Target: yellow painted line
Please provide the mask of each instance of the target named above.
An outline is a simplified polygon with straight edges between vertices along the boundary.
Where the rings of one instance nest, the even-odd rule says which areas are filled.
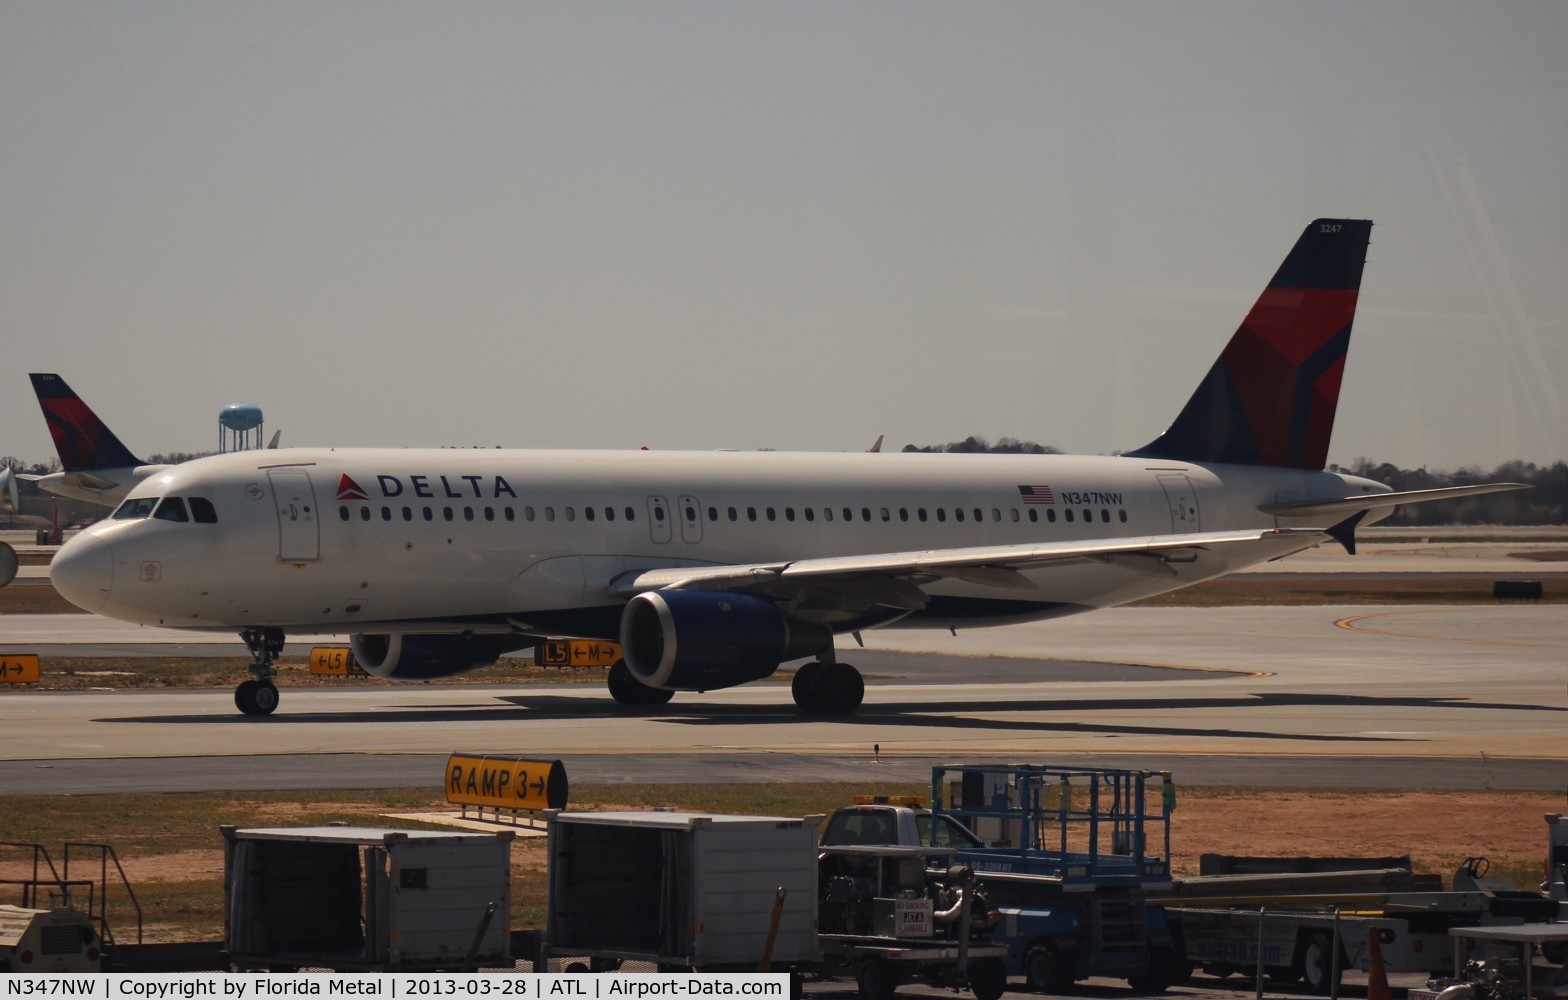
[[[1353,616],[1337,620],[1334,624],[1337,628],[1378,636],[1486,646],[1553,649],[1568,647],[1560,643],[1541,643],[1509,641],[1496,639],[1481,639],[1425,634],[1417,634],[1365,627],[1357,623],[1376,618],[1386,617],[1390,615],[1407,615],[1436,614],[1441,612],[1419,612],[1405,611],[1376,613]]]

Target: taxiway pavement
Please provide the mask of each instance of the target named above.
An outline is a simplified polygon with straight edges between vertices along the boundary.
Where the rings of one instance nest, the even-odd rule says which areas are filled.
[[[598,684],[495,687],[346,683],[338,687],[287,690],[277,715],[260,720],[237,715],[230,691],[0,692],[0,793],[105,791],[113,788],[429,786],[437,759],[454,750],[563,758],[576,781],[769,780],[863,780],[868,764],[920,778],[933,762],[986,759],[1109,763],[1180,771],[1188,782],[1410,787],[1563,788],[1568,782],[1568,622],[1560,608],[1502,604],[1469,606],[1114,609],[1067,620],[986,630],[868,633],[866,651],[840,651],[868,675],[866,705],[851,719],[801,717],[783,684],[758,684],[702,694],[680,694],[667,706],[629,710],[616,706]],[[236,654],[235,640],[124,626],[88,616],[5,616],[0,649],[85,643],[112,647],[171,642]]]

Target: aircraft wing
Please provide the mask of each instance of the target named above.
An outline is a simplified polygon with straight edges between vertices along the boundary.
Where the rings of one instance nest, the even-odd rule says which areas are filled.
[[[1395,506],[1533,488],[1527,484],[1507,483],[1494,483],[1410,491],[1370,494],[1339,499],[1292,501],[1262,505],[1257,508],[1262,513],[1286,517],[1327,515],[1344,517],[1357,511],[1378,509]]]
[[[1250,550],[1250,563],[1266,562],[1316,545],[1333,537],[1326,531],[1314,529],[1280,529],[1263,531],[1249,530],[1042,543],[967,547],[820,558],[752,564],[658,568],[624,575],[611,586],[612,593],[627,598],[644,591],[667,589],[767,591],[794,584],[847,585],[870,578],[881,578],[894,585],[878,596],[874,603],[919,608],[925,600],[917,585],[949,578],[1011,590],[1031,590],[1035,585],[1019,571],[1096,562],[1110,563],[1135,571],[1156,574],[1172,573],[1171,564],[1195,562],[1204,553],[1226,550],[1228,555]]]

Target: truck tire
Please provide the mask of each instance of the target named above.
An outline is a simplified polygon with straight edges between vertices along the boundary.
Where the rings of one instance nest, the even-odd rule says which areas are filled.
[[[1301,946],[1300,965],[1304,982],[1310,992],[1319,995],[1329,995],[1337,984],[1333,982],[1335,967],[1342,976],[1345,962],[1342,954],[1336,964],[1334,956],[1332,936],[1328,931],[1311,931]]]
[[[1069,991],[1074,981],[1071,966],[1060,951],[1047,942],[1034,944],[1026,953],[1024,968],[1029,986],[1035,991],[1050,994],[1059,994]]]
[[[896,972],[890,962],[877,958],[869,958],[862,962],[856,970],[856,979],[859,995],[869,1000],[889,1000],[896,994],[898,983]]]
[[[970,962],[968,976],[970,988],[976,1000],[999,1000],[1007,988],[1007,977],[1005,964],[1001,958],[987,958]]]
[[[1177,959],[1173,949],[1163,946],[1156,946],[1149,950],[1146,968],[1128,976],[1129,986],[1138,993],[1162,993],[1169,989],[1177,980]]]

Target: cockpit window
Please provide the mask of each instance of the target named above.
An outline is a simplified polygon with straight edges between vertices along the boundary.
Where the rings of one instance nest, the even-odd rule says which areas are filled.
[[[191,497],[188,501],[192,519],[198,523],[218,523],[216,511],[211,501],[202,497]]]
[[[126,500],[111,517],[116,520],[142,519],[150,516],[159,499],[156,498],[136,498]]]
[[[162,500],[154,513],[154,517],[158,519],[183,523],[189,520],[184,500],[179,497],[169,497]]]

